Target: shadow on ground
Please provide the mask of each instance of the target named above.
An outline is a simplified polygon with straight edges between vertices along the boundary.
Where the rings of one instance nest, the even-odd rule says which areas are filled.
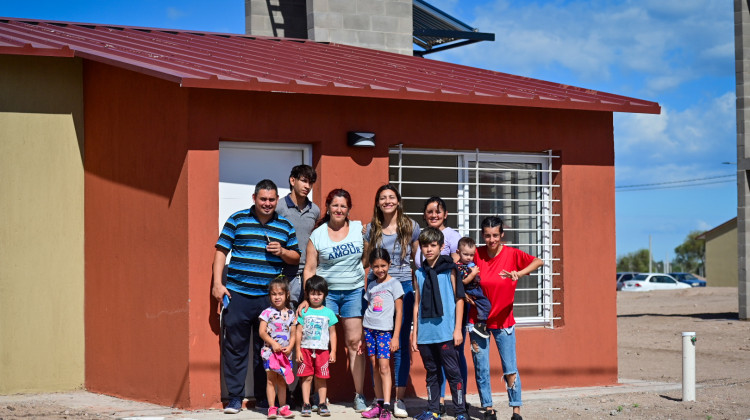
[[[719,313],[703,313],[681,314],[665,314],[653,313],[631,314],[618,315],[617,318],[632,318],[652,316],[653,317],[664,317],[671,318],[675,317],[694,318],[705,320],[739,320],[738,312],[723,312]]]

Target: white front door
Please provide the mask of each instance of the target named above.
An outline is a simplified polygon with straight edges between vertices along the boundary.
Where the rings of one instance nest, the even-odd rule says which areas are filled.
[[[237,211],[249,208],[252,204],[252,196],[256,184],[263,179],[269,179],[276,183],[280,199],[289,193],[289,175],[292,167],[301,164],[312,165],[312,146],[301,144],[287,144],[240,142],[220,142],[219,149],[219,232],[230,215]],[[252,339],[251,340],[249,358],[248,375],[246,379],[245,396],[250,397],[254,395],[253,374],[252,362],[253,358]],[[223,378],[223,359],[222,361],[222,397],[227,398],[226,387]],[[312,199],[312,193],[308,196]]]
[[[275,182],[278,188],[279,197],[283,197],[289,193],[289,175],[292,167],[301,164],[312,165],[312,146],[303,144],[285,144],[242,142],[220,142],[219,149],[220,154],[219,169],[219,228],[221,229],[229,216],[237,211],[249,208],[252,204],[252,195],[257,182],[264,179],[269,179]],[[312,192],[308,197],[312,199]]]

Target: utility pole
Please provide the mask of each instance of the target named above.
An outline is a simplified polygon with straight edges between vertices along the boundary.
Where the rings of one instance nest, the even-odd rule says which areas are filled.
[[[649,254],[648,252],[649,273],[653,272],[652,265],[652,259],[653,261],[652,254],[652,235],[649,235]]]

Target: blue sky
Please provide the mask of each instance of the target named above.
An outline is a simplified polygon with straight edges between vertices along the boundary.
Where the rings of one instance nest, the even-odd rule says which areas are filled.
[[[736,216],[736,149],[733,3],[729,0],[547,1],[519,0],[433,0],[429,2],[482,31],[496,33],[496,42],[484,42],[431,55],[431,58],[655,101],[662,105],[662,115],[614,114],[616,186],[667,183],[649,187],[616,189],[617,249],[618,256],[647,246],[651,234],[655,259],[673,258],[673,251],[692,230],[708,230]],[[0,1],[0,16],[236,33],[244,33],[244,0],[180,1],[146,0]],[[703,180],[687,184],[675,182],[692,179]]]

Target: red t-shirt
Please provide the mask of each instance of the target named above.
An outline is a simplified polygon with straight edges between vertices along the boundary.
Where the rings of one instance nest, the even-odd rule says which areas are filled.
[[[488,255],[486,246],[477,247],[474,260],[479,269],[479,275],[481,279],[480,286],[484,294],[491,303],[491,309],[487,321],[487,328],[508,328],[516,324],[513,315],[513,304],[517,281],[513,281],[511,278],[501,277],[500,273],[504,270],[511,271],[520,271],[526,267],[536,258],[516,248],[504,246],[494,258],[490,259]],[[476,323],[476,309],[472,307],[469,318],[472,323]]]

